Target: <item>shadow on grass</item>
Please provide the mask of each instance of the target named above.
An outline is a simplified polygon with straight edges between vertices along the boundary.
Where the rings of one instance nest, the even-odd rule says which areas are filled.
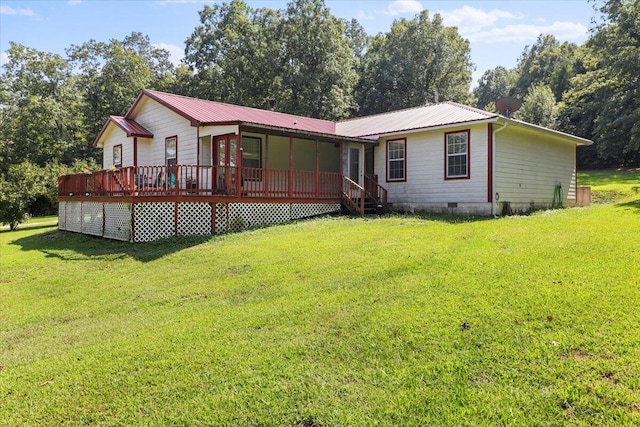
[[[390,215],[400,217],[417,218],[423,220],[446,223],[449,224],[462,224],[494,220],[494,218],[490,216],[455,215],[449,214],[442,214],[425,212],[405,213],[401,213],[397,212]]]
[[[10,244],[19,245],[23,251],[40,251],[48,257],[69,261],[94,260],[99,258],[113,260],[129,257],[142,262],[149,262],[211,240],[219,238],[218,236],[208,236],[172,237],[142,244],[138,244],[113,240],[81,234],[56,230],[35,234],[17,239]]]
[[[621,203],[617,203],[616,206],[617,207],[627,208],[631,208],[636,210],[636,213],[640,213],[640,199],[636,199],[628,202]]]

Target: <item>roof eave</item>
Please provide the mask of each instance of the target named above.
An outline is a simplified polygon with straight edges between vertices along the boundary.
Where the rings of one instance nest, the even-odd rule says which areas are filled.
[[[371,138],[354,137],[310,131],[306,130],[282,127],[249,122],[237,122],[242,127],[267,130],[314,138],[320,139],[332,142],[352,142],[377,145],[377,142],[370,139]],[[206,125],[214,125],[210,123]],[[230,124],[229,122],[224,124]]]
[[[498,122],[502,124],[506,123],[513,126],[525,128],[536,131],[541,132],[547,133],[553,135],[557,137],[561,137],[570,140],[578,146],[589,146],[593,144],[593,141],[588,139],[577,136],[556,130],[515,119],[500,116]]]
[[[499,117],[497,116],[492,118],[482,119],[470,121],[465,121],[432,126],[413,128],[400,130],[386,133],[374,134],[360,135],[360,138],[364,138],[373,137],[379,138],[402,135],[422,132],[461,126],[470,125],[482,124],[487,123],[494,123],[498,121]]]

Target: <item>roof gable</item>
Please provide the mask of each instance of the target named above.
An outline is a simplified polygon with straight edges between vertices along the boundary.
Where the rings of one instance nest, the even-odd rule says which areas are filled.
[[[131,117],[143,95],[156,101],[190,121],[194,125],[208,125],[238,123],[244,123],[278,127],[300,131],[336,135],[334,122],[289,114],[199,99],[150,90],[143,91],[125,117]]]
[[[341,121],[336,124],[337,133],[347,136],[367,136],[387,134],[421,129],[498,119],[499,115],[453,102],[443,102],[441,103],[428,105],[357,118]]]
[[[125,133],[127,137],[136,137],[153,138],[153,133],[149,131],[134,120],[119,116],[110,116],[109,120],[105,124],[93,143],[94,148],[100,143],[102,138],[106,133],[109,125],[114,125],[121,129]]]

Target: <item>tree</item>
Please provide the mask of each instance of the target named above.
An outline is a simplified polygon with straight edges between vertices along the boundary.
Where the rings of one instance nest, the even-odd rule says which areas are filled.
[[[82,152],[77,153],[77,158],[95,158],[97,155],[91,144],[100,131],[110,115],[124,115],[142,89],[147,88],[161,90],[165,90],[173,84],[173,66],[169,60],[169,52],[152,46],[148,37],[134,31],[121,41],[112,39],[108,43],[91,40],[81,45],[73,45],[66,51],[72,68],[79,73],[75,79],[76,88],[82,93],[83,113],[87,136]]]
[[[2,142],[2,159],[0,163],[0,173],[7,171],[10,165],[27,160],[42,167],[49,161],[71,162],[75,154],[75,150],[84,143],[86,135],[82,119],[80,94],[75,90],[71,69],[66,60],[59,55],[43,52],[12,42],[7,52],[9,60],[3,67],[0,86],[0,138]]]
[[[615,166],[622,165],[640,165],[640,74],[637,66],[640,62],[640,0],[626,1],[609,0],[600,9],[605,20],[597,27],[581,53],[585,71],[571,80],[571,88],[565,98],[566,107],[563,111],[563,129],[574,132],[595,140],[595,147],[588,150],[582,150],[587,155],[579,157],[580,164]]]
[[[360,112],[364,114],[376,113],[421,105],[430,102],[449,100],[468,103],[472,100],[469,89],[473,67],[470,58],[469,42],[460,36],[455,27],[445,27],[439,14],[430,19],[429,12],[424,10],[411,20],[401,19],[394,22],[389,32],[375,37],[365,55],[363,76],[358,91]]]
[[[541,34],[534,45],[526,47],[518,61],[517,69],[518,77],[516,84],[515,93],[519,96],[524,96],[533,84],[543,84],[549,87],[554,94],[556,101],[561,101],[564,92],[569,88],[569,81],[576,73],[576,55],[577,45],[567,42],[560,44],[553,35]]]
[[[29,216],[29,204],[36,199],[39,194],[44,192],[44,177],[41,168],[28,161],[19,164],[11,165],[8,170],[6,176],[0,175],[0,221],[3,225],[8,224],[11,230],[15,230],[19,224],[25,221]]]
[[[553,129],[557,128],[557,121],[559,113],[559,107],[555,100],[554,94],[548,86],[544,85],[537,85],[533,84],[529,89],[524,99],[523,105],[517,113],[519,119],[534,124]]]
[[[347,117],[354,107],[353,88],[357,80],[353,50],[349,41],[344,37],[345,27],[344,22],[333,16],[322,0],[294,0],[288,4],[280,32],[283,42],[284,62],[283,87],[286,94],[282,103],[282,110],[307,116],[332,120]]]
[[[343,22],[330,14],[322,0],[298,0],[291,2],[283,12],[264,8],[254,10],[241,0],[235,0],[229,3],[206,6],[200,13],[200,24],[187,40],[184,61],[194,74],[194,84],[200,96],[208,99],[328,119],[344,118],[353,107],[352,88],[356,80],[353,55],[349,42],[344,36],[345,26]]]
[[[517,78],[517,74],[515,70],[506,68],[501,66],[486,71],[478,81],[478,85],[473,92],[477,99],[476,104],[477,108],[484,109],[492,105],[495,107],[495,101],[501,97],[512,96],[515,89],[515,85]]]

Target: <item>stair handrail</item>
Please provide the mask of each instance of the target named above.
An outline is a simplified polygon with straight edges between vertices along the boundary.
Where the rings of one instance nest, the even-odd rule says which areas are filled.
[[[388,192],[385,188],[378,184],[378,180],[377,175],[365,175],[365,189],[368,196],[375,200],[377,204],[381,204],[384,212],[387,213],[387,194]]]
[[[365,188],[361,186],[357,183],[346,176],[343,175],[342,188],[342,193],[343,199],[348,208],[364,217],[365,209],[365,204],[366,192]],[[356,192],[359,194],[355,198],[352,196],[352,192]]]

